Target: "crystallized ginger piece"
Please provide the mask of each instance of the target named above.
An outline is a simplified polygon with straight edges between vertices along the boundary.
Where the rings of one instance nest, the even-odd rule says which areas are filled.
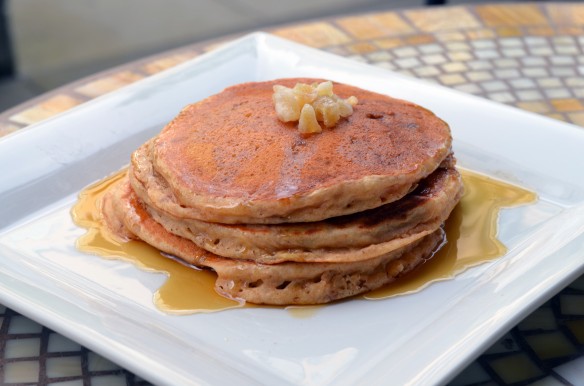
[[[305,104],[301,110],[298,128],[301,133],[305,134],[316,133],[320,133],[322,130],[317,120],[314,108],[309,104]]]
[[[337,124],[340,119],[340,113],[338,103],[333,97],[325,96],[320,97],[313,104],[316,114],[317,120],[322,121],[327,128],[333,127]]]
[[[332,128],[338,123],[341,118],[345,118],[349,116],[353,113],[353,106],[358,103],[357,97],[352,96],[346,99],[340,98],[333,93],[333,84],[330,80],[325,82],[309,84],[297,83],[293,88],[277,85],[273,87],[274,92],[273,99],[277,115],[280,120],[284,122],[299,121],[299,131],[303,133],[316,133],[322,131],[319,122],[322,122],[325,127]]]
[[[274,93],[272,97],[274,103],[277,116],[280,121],[285,122],[298,121],[300,116],[301,107],[302,105],[297,101],[296,96],[293,90],[281,85],[275,85],[273,88]]]

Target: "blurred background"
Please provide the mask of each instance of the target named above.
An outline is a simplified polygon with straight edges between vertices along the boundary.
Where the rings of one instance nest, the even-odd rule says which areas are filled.
[[[34,96],[75,80],[129,61],[198,41],[321,17],[386,9],[421,7],[445,1],[427,0],[302,0],[280,1],[258,0],[34,0],[0,0],[0,112]],[[468,3],[498,2],[477,0],[448,0],[448,5]]]

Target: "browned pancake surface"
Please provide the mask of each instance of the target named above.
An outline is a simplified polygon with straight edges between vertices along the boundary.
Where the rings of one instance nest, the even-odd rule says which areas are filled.
[[[134,235],[160,250],[176,256],[191,264],[212,269],[217,273],[216,290],[223,295],[231,298],[243,299],[252,303],[282,305],[293,304],[316,304],[329,302],[372,290],[393,281],[410,271],[430,257],[445,239],[442,230],[438,230],[401,248],[368,260],[349,263],[297,263],[291,262],[272,265],[265,265],[246,260],[236,260],[220,257],[200,248],[189,240],[170,233],[150,216],[126,182],[123,181],[115,186],[113,193],[115,205],[107,205],[102,208],[108,212],[104,217],[110,221],[115,218],[113,226],[117,228],[120,221],[127,229],[123,233]]]
[[[156,138],[150,156],[156,173],[170,188],[179,206],[193,208],[193,213],[174,213],[180,217],[195,217],[203,220],[230,223],[312,221],[368,209],[399,198],[407,193],[415,182],[431,173],[450,152],[451,140],[449,126],[429,111],[414,104],[346,85],[335,83],[335,93],[344,98],[354,95],[360,100],[351,116],[343,119],[333,128],[316,135],[301,136],[294,123],[282,123],[276,116],[271,96],[274,83],[292,86],[298,82],[312,83],[312,79],[282,79],[275,81],[243,84],[231,87],[218,94],[185,108]],[[335,199],[342,207],[335,208]],[[321,209],[311,211],[317,204]]]

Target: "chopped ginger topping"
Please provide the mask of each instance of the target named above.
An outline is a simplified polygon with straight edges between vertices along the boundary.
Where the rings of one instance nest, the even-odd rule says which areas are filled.
[[[293,88],[277,85],[273,87],[273,99],[278,119],[284,122],[293,122],[298,121],[298,128],[301,133],[320,133],[322,129],[319,123],[320,122],[327,128],[331,128],[335,126],[341,118],[345,118],[349,116],[353,113],[353,106],[357,104],[358,100],[354,95],[346,99],[342,99],[333,93],[333,85],[331,81],[326,81],[319,84],[315,83],[311,85],[301,83],[297,83]]]

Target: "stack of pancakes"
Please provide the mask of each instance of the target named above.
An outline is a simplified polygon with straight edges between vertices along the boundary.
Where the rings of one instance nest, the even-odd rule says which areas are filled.
[[[282,79],[274,81],[240,84],[187,107],[156,136],[134,152],[127,177],[111,189],[102,202],[102,212],[108,226],[119,236],[140,239],[191,264],[217,272],[216,290],[224,296],[261,304],[313,304],[324,303],[372,290],[398,278],[431,256],[444,242],[442,225],[462,195],[462,185],[451,150],[451,136],[449,126],[429,111],[414,104],[346,85],[335,83],[335,93],[341,97],[357,96],[358,102],[352,115],[318,134],[305,136],[299,133],[295,124],[278,121],[271,98],[273,86],[277,84],[292,87],[298,82],[313,83],[314,79]]]

